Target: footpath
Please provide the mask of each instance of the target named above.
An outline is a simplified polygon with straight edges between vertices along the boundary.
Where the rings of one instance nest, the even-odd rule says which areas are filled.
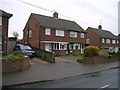
[[[44,61],[40,60],[36,58],[35,58],[31,60],[31,64],[30,67],[22,71],[11,73],[7,73],[2,75],[2,86],[16,85],[21,84],[31,83],[35,82],[51,80],[61,79],[75,76],[87,74],[95,72],[97,72],[109,69],[118,67],[119,65],[117,61],[115,62],[108,63],[102,64],[82,64],[76,61],[79,57],[71,56],[62,56],[60,57],[56,57],[56,63],[48,63]]]

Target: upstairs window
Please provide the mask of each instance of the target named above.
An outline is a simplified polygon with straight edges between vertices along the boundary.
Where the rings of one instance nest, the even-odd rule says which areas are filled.
[[[82,38],[84,38],[85,34],[83,33],[81,33],[80,36]]]
[[[29,37],[32,37],[32,30],[29,30]]]
[[[105,43],[105,39],[103,37],[102,39],[102,43]]]
[[[75,32],[71,31],[70,33],[70,37],[78,38],[77,37],[77,32]]]
[[[116,40],[112,40],[112,44],[116,44]]]
[[[110,43],[110,39],[106,39],[106,43],[110,44],[108,43]]]
[[[64,31],[62,30],[56,30],[56,36],[64,36]]]
[[[45,31],[45,35],[51,35],[51,29],[50,28],[46,28]]]

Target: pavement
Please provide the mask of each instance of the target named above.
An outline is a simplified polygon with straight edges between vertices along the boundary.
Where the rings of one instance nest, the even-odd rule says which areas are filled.
[[[49,63],[45,61],[41,60],[37,58],[35,58],[31,59],[30,64],[32,65],[26,69],[22,71],[11,73],[6,73],[2,75],[2,86],[6,86],[15,85],[31,83],[36,82],[51,80],[54,80],[66,78],[77,76],[91,73],[96,72],[102,71],[105,70],[112,68],[118,67],[119,65],[117,61],[109,63],[101,64],[82,64],[76,61],[76,60],[81,57],[75,56],[59,56],[61,57],[56,57],[56,63]]]

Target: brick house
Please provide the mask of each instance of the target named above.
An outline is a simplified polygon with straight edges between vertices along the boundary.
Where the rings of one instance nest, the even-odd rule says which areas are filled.
[[[8,43],[7,45],[8,41],[8,30],[9,18],[13,16],[13,15],[2,10],[0,10],[0,51],[2,51],[2,53],[6,55],[7,53],[7,47]]]
[[[59,55],[66,55],[67,52],[66,52],[68,48],[72,51],[70,52],[83,52],[83,48],[84,48],[86,44],[85,41],[86,40],[85,37],[86,32],[79,26],[76,22],[68,20],[58,18],[58,14],[56,11],[53,15],[53,17],[46,16],[32,13],[29,18],[23,31],[23,40],[21,40],[25,43],[28,43],[35,47],[45,50],[49,52],[53,52]]]
[[[86,43],[89,43],[90,46],[96,46],[102,49],[104,49],[111,53],[111,52],[115,51],[116,53],[119,49],[119,41],[118,36],[116,36],[112,33],[111,32],[106,30],[102,30],[102,26],[100,25],[99,24],[98,28],[96,28],[88,27],[86,30],[87,34],[86,35]]]

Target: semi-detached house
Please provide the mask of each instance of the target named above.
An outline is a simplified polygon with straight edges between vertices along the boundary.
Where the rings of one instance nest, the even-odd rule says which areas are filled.
[[[66,55],[68,49],[72,52],[83,52],[83,48],[86,46],[86,42],[85,35],[86,33],[83,28],[79,26],[76,22],[68,20],[58,18],[58,14],[56,11],[53,15],[53,17],[41,15],[40,14],[36,14],[32,13],[29,18],[23,31],[23,39],[24,43],[30,44],[31,46],[48,51],[49,52],[53,52],[59,55]]]
[[[120,42],[117,35],[116,37],[114,34],[107,30],[103,30],[101,25],[99,25],[98,28],[96,28],[88,27],[86,31],[87,32],[86,37],[86,42],[91,46],[96,46],[102,49],[106,50],[111,53],[115,51],[116,52],[120,51],[119,50],[119,42]]]

